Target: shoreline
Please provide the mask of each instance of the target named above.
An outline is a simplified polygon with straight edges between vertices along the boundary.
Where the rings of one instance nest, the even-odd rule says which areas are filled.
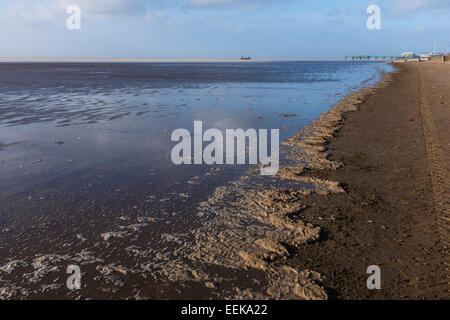
[[[291,299],[322,300],[330,297],[321,283],[321,274],[310,268],[293,268],[286,263],[296,255],[295,251],[303,246],[321,241],[323,230],[317,222],[305,222],[302,216],[307,208],[304,203],[304,199],[313,195],[321,196],[346,193],[338,181],[310,177],[306,173],[312,170],[323,169],[338,169],[341,165],[337,162],[328,160],[327,149],[321,145],[338,132],[347,113],[358,109],[368,96],[389,85],[391,81],[391,73],[387,73],[374,86],[363,88],[348,95],[283,144],[281,152],[286,154],[286,162],[275,176],[264,178],[258,174],[258,169],[253,169],[230,185],[219,187],[207,201],[200,203],[198,210],[202,216],[208,217],[200,228],[192,231],[194,238],[191,244],[182,246],[179,259],[166,265],[165,273],[174,275],[179,282],[197,281],[205,283],[205,287],[214,288],[228,287],[221,282],[226,282],[225,277],[216,281],[209,278],[208,267],[202,269],[189,263],[179,263],[188,260],[195,261],[201,265],[207,265],[236,270],[248,277],[260,273],[257,283],[246,288],[236,288],[236,293],[224,292],[219,296],[234,299]],[[192,278],[191,274],[203,275]]]
[[[213,196],[199,207],[213,217],[194,233],[196,243],[190,257],[202,262],[245,270],[262,271],[266,281],[261,281],[258,289],[250,287],[225,297],[237,299],[426,299],[449,298],[445,290],[448,230],[448,206],[445,199],[449,175],[440,156],[439,168],[435,169],[442,181],[438,187],[442,196],[436,195],[433,174],[429,164],[432,160],[423,130],[423,97],[415,97],[419,93],[423,94],[425,87],[410,79],[417,65],[407,65],[388,74],[374,86],[350,94],[287,142],[288,165],[282,165],[278,174],[269,183],[250,173],[231,187],[218,188]],[[382,273],[382,290],[370,290],[366,288],[367,268],[372,265],[380,266]],[[416,98],[405,104],[410,95]],[[349,131],[351,140],[344,140]],[[422,63],[422,68],[433,68]],[[358,163],[365,158],[369,163]],[[434,80],[429,74],[427,80]]]

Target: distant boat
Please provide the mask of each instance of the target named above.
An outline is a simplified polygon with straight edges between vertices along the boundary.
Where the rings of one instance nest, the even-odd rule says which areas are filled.
[[[250,55],[246,57],[242,55],[241,56],[241,60],[251,60],[252,59]]]

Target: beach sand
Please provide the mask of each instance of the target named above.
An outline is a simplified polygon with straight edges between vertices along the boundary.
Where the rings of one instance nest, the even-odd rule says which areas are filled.
[[[302,201],[308,207],[303,216],[304,221],[319,224],[323,231],[320,241],[300,247],[297,255],[286,264],[297,269],[308,268],[321,274],[322,282],[328,293],[329,298],[348,299],[422,299],[449,298],[448,267],[449,184],[450,128],[450,64],[406,63],[397,65],[398,72],[393,74],[392,84],[368,96],[357,112],[347,113],[342,129],[326,143],[330,159],[342,163],[342,167],[336,170],[310,170],[307,175],[316,178],[339,181],[346,194],[312,195]],[[366,286],[366,268],[370,265],[377,265],[381,268],[382,290],[368,290]]]

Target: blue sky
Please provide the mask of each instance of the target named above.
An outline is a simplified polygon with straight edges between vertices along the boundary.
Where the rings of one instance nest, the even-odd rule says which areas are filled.
[[[242,52],[263,59],[341,58],[348,54],[399,54],[404,51],[429,52],[437,41],[438,49],[444,50],[450,40],[450,0],[265,0],[0,0],[0,57],[120,58],[188,58],[239,58]],[[370,31],[366,26],[366,8],[371,4],[379,5],[382,13],[382,29]],[[71,4],[79,5],[82,12],[81,30],[67,30],[66,25],[66,7]]]

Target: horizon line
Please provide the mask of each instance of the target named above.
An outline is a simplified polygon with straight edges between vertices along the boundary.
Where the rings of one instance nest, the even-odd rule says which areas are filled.
[[[303,61],[345,61],[345,59],[303,59],[295,58],[273,59],[259,59],[243,60],[238,58],[236,59],[206,58],[205,59],[179,58],[154,58],[150,59],[144,58],[38,58],[0,57],[0,62],[264,62]]]

